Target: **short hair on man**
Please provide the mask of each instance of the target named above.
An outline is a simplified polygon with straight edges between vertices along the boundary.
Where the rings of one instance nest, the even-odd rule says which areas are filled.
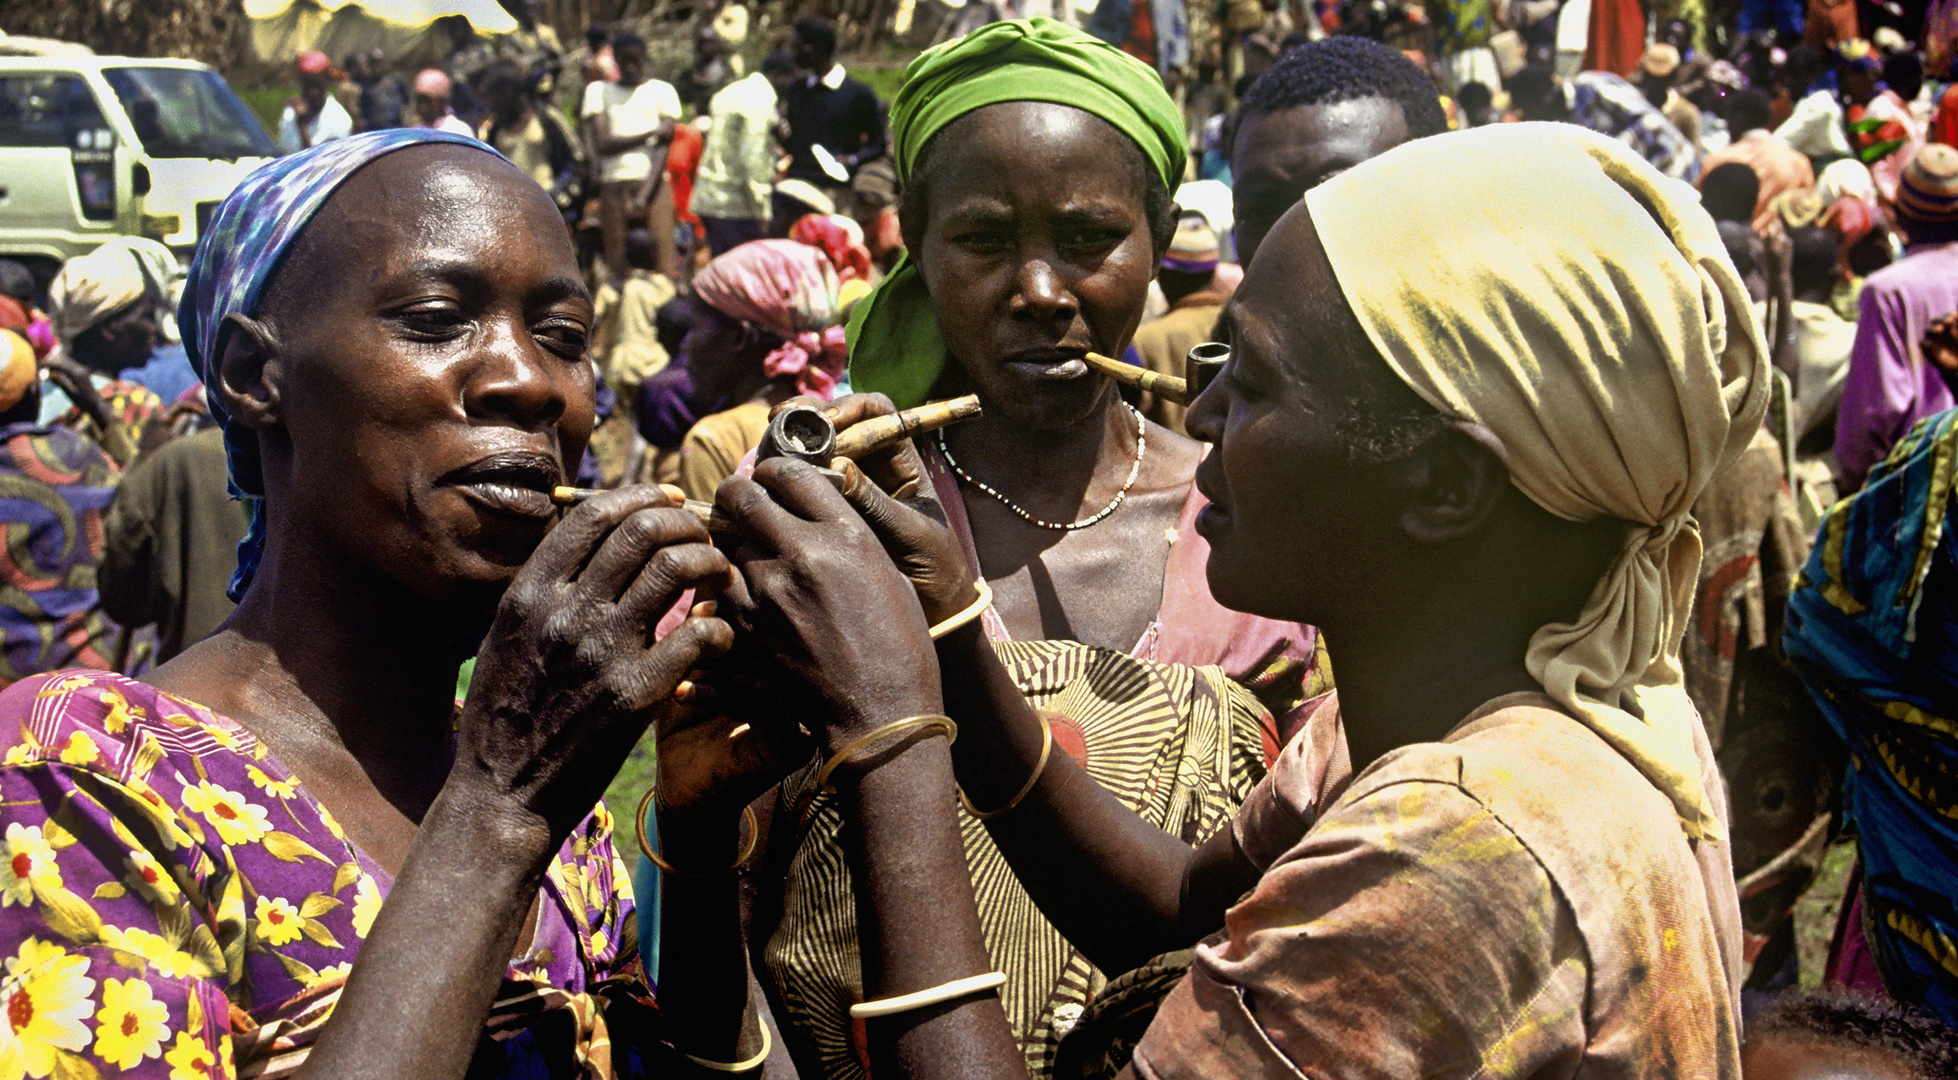
[[[1868,995],[1840,992],[1808,992],[1784,995],[1747,1026],[1746,1041],[1749,1045],[1771,1041],[1807,1042],[1821,1046],[1889,1056],[1910,1069],[1914,1080],[1932,1080],[1958,1076],[1958,1034],[1932,1017],[1914,1008]]]
[[[646,50],[646,42],[638,34],[628,31],[622,31],[615,34],[611,40],[611,47],[615,56],[621,52],[634,51],[644,54]]]
[[[1726,111],[1729,130],[1737,137],[1755,129],[1770,128],[1772,115],[1770,98],[1759,89],[1747,88],[1733,92],[1728,98]]]
[[[1836,237],[1829,230],[1812,226],[1789,229],[1792,286],[1797,294],[1827,292],[1838,279],[1839,252]]]
[[[760,69],[763,74],[794,74],[799,70],[796,65],[793,54],[787,51],[778,50],[770,53],[761,61]]]
[[[833,55],[837,44],[837,34],[834,26],[829,20],[816,16],[804,16],[797,19],[794,24],[794,33],[799,40],[826,54]]]
[[[1411,139],[1443,133],[1449,126],[1433,83],[1421,69],[1397,50],[1376,41],[1354,35],[1338,35],[1302,45],[1287,52],[1272,68],[1256,80],[1242,97],[1238,116],[1264,114],[1295,107],[1335,103],[1378,96],[1399,104]]]
[[[485,70],[480,79],[479,90],[485,95],[522,93],[529,83],[528,73],[514,59],[502,58],[495,61]]]
[[[1748,222],[1752,220],[1759,198],[1759,176],[1751,167],[1741,162],[1727,162],[1707,172],[1700,180],[1702,204],[1714,221],[1731,221]]]

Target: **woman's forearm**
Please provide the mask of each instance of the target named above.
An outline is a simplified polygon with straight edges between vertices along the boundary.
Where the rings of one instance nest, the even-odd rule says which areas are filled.
[[[995,970],[985,946],[953,801],[952,765],[944,739],[925,738],[857,779],[840,784],[847,827],[841,834],[851,869],[862,934],[860,959],[867,1002],[915,993]],[[984,991],[939,1004],[866,1020],[872,1075],[930,1080],[1024,1080],[1025,1068],[996,992]]]
[[[1228,828],[1194,848],[1140,818],[1079,767],[1064,751],[1053,749],[1036,784],[1013,809],[988,822],[989,834],[1045,917],[1103,971],[1123,972],[1162,952],[1186,947],[1221,925],[1225,908],[1258,880],[1258,870],[1236,852]],[[1001,809],[1023,788],[1039,761],[1043,739],[1039,720],[975,623],[939,641],[939,663],[947,711],[960,726],[961,736],[952,753],[960,783],[972,804],[985,812]]]
[[[724,816],[714,825],[697,825],[673,819],[663,822],[660,853],[678,871],[661,877],[661,970],[647,973],[657,982],[662,1011],[678,1050],[694,1058],[726,1065],[749,1062],[765,1050],[758,1004],[753,1000],[740,911],[739,877],[732,867],[748,838],[740,834],[740,819]]]
[[[331,1020],[300,1071],[305,1080],[331,1077],[427,1080],[463,1076],[482,1033],[484,1020],[506,970],[527,912],[538,896],[544,870],[556,845],[542,819],[527,819],[452,783],[436,798],[361,950]]]

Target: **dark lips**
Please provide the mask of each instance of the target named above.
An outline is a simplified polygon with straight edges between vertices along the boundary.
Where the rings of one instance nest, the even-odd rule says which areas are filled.
[[[500,513],[544,519],[555,517],[558,509],[550,500],[549,491],[562,482],[562,471],[555,458],[534,452],[512,451],[488,456],[443,477],[442,484],[452,486],[483,508]]]
[[[1084,377],[1091,372],[1078,350],[1035,349],[1013,354],[1006,358],[1005,363],[1008,367],[1019,369],[1027,378],[1045,381],[1066,381]]]

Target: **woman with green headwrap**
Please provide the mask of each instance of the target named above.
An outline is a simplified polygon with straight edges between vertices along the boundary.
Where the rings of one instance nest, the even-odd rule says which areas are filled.
[[[1173,831],[1198,837],[1218,829],[1264,771],[1268,748],[1309,723],[1299,703],[1319,687],[1311,628],[1227,611],[1211,599],[1202,574],[1209,550],[1189,526],[1204,503],[1192,484],[1201,446],[1144,420],[1082,358],[1087,351],[1120,357],[1140,320],[1147,290],[1174,230],[1173,192],[1186,162],[1180,114],[1152,69],[1108,45],[1048,19],[998,22],[917,58],[893,104],[892,125],[908,255],[855,311],[849,327],[852,385],[907,405],[974,391],[983,399],[984,416],[917,445],[972,569],[989,581],[995,600],[981,622],[1023,692],[1049,719],[1053,748],[1071,756],[1128,806]],[[770,994],[804,1074],[861,1076],[860,1031],[847,1009],[863,997],[852,894],[837,832],[842,816],[810,766],[782,784],[762,880],[787,882],[757,905],[751,935],[763,949]],[[1045,1076],[1057,1040],[1104,984],[1103,974],[1041,917],[972,812],[1003,811],[1004,797],[965,813],[965,841],[987,936],[1007,978],[1003,999],[1031,1069]],[[1322,719],[1313,737],[1333,745],[1338,730]]]

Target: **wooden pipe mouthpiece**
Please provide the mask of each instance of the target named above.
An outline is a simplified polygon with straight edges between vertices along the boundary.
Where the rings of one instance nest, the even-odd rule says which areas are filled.
[[[1168,376],[1093,352],[1087,352],[1084,357],[1085,362],[1093,369],[1121,383],[1181,404],[1187,404],[1189,397],[1187,380]]]
[[[977,395],[966,396],[928,403],[887,416],[879,417],[856,424],[836,436],[832,454],[853,460],[889,447],[920,434],[947,426],[980,415],[982,408]]]

